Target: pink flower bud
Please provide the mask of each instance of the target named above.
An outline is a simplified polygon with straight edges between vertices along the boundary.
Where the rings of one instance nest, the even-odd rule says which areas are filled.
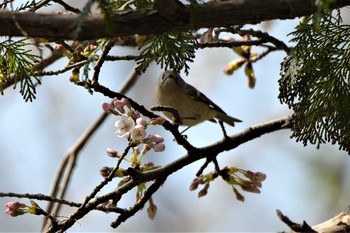
[[[69,58],[73,55],[61,44],[55,44],[53,48],[55,52],[68,57]]]
[[[252,181],[252,182],[257,183],[264,181],[266,178],[266,174],[262,173],[263,172],[258,172],[254,173],[254,172],[247,170],[249,171],[247,171],[243,174]]]
[[[193,191],[197,189],[200,183],[200,179],[201,178],[197,177],[191,182],[189,189],[191,191]]]
[[[113,108],[113,105],[110,104],[106,102],[103,102],[102,105],[101,104],[103,110],[108,113],[111,113]]]
[[[63,54],[64,50],[64,48],[62,44],[58,44],[56,43],[53,47],[54,51],[58,53]]]
[[[258,181],[261,182],[265,180],[266,178],[266,174],[265,174],[261,172],[256,172],[254,176],[254,181]]]
[[[239,193],[237,189],[233,187],[233,191],[235,194],[237,200],[244,202],[245,198],[244,197],[241,193]]]
[[[16,217],[20,215],[23,215],[25,212],[19,210],[7,209],[6,209],[5,213],[8,215],[12,217]]]
[[[153,135],[148,135],[144,138],[143,142],[146,144],[152,145],[152,142],[153,144],[155,140],[155,136]]]
[[[157,143],[159,144],[155,144],[153,147],[153,150],[156,152],[161,152],[165,150],[165,145],[162,143]]]
[[[125,113],[124,107],[125,105],[123,102],[117,99],[116,98],[113,102],[113,104],[117,109],[119,112],[124,113]]]
[[[252,182],[250,181],[245,181],[244,179],[240,185],[242,189],[243,190],[249,192],[256,193],[260,193],[260,191],[258,187]]]
[[[114,168],[108,167],[104,166],[106,167],[102,167],[100,170],[100,175],[103,177],[108,177],[111,172],[113,169]]]
[[[16,202],[8,202],[10,203],[6,203],[5,206],[5,207],[13,209],[23,208],[27,206],[26,205],[22,203]]]
[[[126,98],[122,98],[121,101],[122,103],[130,109],[131,109],[131,105],[128,99]]]
[[[162,136],[155,134],[154,137],[154,142],[158,144],[159,143],[160,143],[164,142],[164,138]]]
[[[140,112],[133,109],[129,109],[131,110],[128,112],[128,114],[131,118],[136,119],[140,117],[141,116]]]
[[[156,117],[158,118],[152,118],[149,123],[149,124],[154,125],[161,125],[166,121],[165,118],[161,117]]]
[[[152,202],[152,205],[151,203],[147,209],[147,212],[149,219],[153,220],[154,219],[156,215],[157,209],[156,204],[155,206]]]
[[[207,189],[203,188],[205,189],[200,190],[198,193],[198,198],[202,197],[206,195],[207,195],[208,192]]]
[[[107,148],[106,153],[107,151],[107,155],[113,158],[119,158],[120,156],[117,151],[111,148]]]
[[[17,202],[12,202],[8,203],[4,206],[7,208],[5,212],[8,215],[14,217],[28,213],[28,209],[30,209],[25,204]]]

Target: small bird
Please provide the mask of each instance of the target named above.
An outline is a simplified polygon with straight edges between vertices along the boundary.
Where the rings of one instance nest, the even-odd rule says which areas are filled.
[[[160,76],[158,81],[156,93],[157,103],[165,107],[170,107],[174,109],[178,112],[182,125],[192,126],[207,120],[212,122],[216,122],[215,119],[226,123],[231,126],[235,126],[235,122],[243,122],[240,120],[228,115],[217,105],[194,87],[183,80],[177,72],[169,70],[163,72]],[[163,111],[164,115],[170,119],[171,119],[175,116],[169,111]]]

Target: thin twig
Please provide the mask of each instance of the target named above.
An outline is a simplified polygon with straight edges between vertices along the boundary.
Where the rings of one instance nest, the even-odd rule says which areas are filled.
[[[9,192],[8,193],[0,192],[0,197],[9,197],[24,198],[42,201],[46,201],[54,203],[57,203],[65,205],[72,207],[79,207],[83,204],[69,201],[62,199],[54,198],[54,197],[42,194],[30,194],[26,193],[24,194]],[[124,213],[126,210],[121,208],[115,207],[110,207],[98,206],[94,209],[101,211],[106,212]]]
[[[249,58],[249,61],[253,63],[257,61],[262,59],[263,57],[267,56],[270,52],[278,50],[278,49],[274,47],[271,47],[269,48],[265,51],[260,54],[259,54],[256,56]]]
[[[86,197],[84,203],[78,208],[85,208],[86,204],[93,198],[95,197],[98,192],[114,178],[116,172],[120,167],[120,165],[123,160],[127,155],[131,147],[131,144],[125,148],[125,149],[123,153],[118,160],[117,164],[116,165],[110,173],[100,184],[96,186],[92,192]]]
[[[65,68],[53,71],[38,71],[34,73],[35,75],[40,76],[51,76],[61,74],[66,72],[70,70],[75,68],[79,68],[85,65],[87,62],[88,61],[84,60],[71,64],[72,65],[67,65]]]
[[[119,215],[116,221],[115,221],[111,223],[111,227],[116,228],[123,222],[125,221],[136,213],[143,208],[145,204],[151,197],[160,187],[164,182],[166,178],[167,177],[158,180],[155,180],[147,189],[141,199],[135,204],[125,212]]]
[[[279,210],[276,210],[276,213],[279,219],[291,228],[293,231],[298,232],[304,232],[313,233],[317,233],[317,231],[316,231],[304,221],[300,224],[298,224],[292,221]]]
[[[106,44],[102,53],[98,59],[94,68],[94,73],[92,79],[91,78],[92,83],[97,83],[99,78],[100,70],[103,64],[106,60],[106,58],[108,54],[114,45],[115,41],[115,39],[111,40],[109,40]]]
[[[282,41],[270,35],[266,32],[263,32],[259,30],[255,30],[251,29],[245,30],[241,29],[236,32],[243,36],[244,35],[249,34],[249,35],[263,39],[271,43],[277,47],[275,48],[279,48],[283,49],[288,55],[290,52],[290,48]]]
[[[57,70],[47,71],[36,71],[34,74],[37,76],[49,76],[61,74],[66,72],[72,69],[82,67],[88,63],[86,62],[88,61],[84,60],[82,61],[81,61],[67,65],[65,68]],[[108,61],[118,61],[123,60],[130,61],[135,60],[140,57],[138,56],[131,55],[121,56],[112,56],[108,55],[105,60]],[[98,58],[99,57],[96,57],[96,61]]]
[[[107,113],[102,113],[98,119],[91,125],[87,129],[69,149],[64,156],[57,170],[51,190],[50,196],[55,197],[59,197],[57,198],[63,199],[66,193],[68,185],[72,176],[73,170],[75,167],[76,163],[79,153],[87,143],[90,138],[103,123],[107,117]],[[50,202],[47,207],[46,211],[52,215],[57,215],[61,207],[59,202],[56,206],[54,202]],[[47,228],[46,219],[44,219],[43,230]]]
[[[77,14],[80,14],[81,12],[80,10],[69,5],[63,1],[61,0],[52,0],[55,2],[65,8],[65,10],[70,11]]]
[[[30,12],[34,12],[47,5],[52,0],[42,0],[42,1],[36,4],[35,5],[30,11]]]
[[[197,177],[203,174],[203,173],[205,169],[210,163],[212,160],[208,158],[206,158],[205,162],[203,164],[199,169],[196,174]]]
[[[201,49],[208,48],[229,48],[241,46],[250,46],[254,45],[258,46],[264,44],[262,43],[266,43],[266,40],[264,39],[260,39],[256,40],[240,41],[222,41],[214,42],[200,43],[195,46]]]

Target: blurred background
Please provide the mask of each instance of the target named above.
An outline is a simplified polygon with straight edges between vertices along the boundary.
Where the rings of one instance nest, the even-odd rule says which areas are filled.
[[[276,216],[275,210],[279,209],[294,221],[299,223],[304,220],[310,225],[314,225],[332,217],[345,209],[350,203],[348,192],[350,188],[350,160],[348,154],[338,150],[338,145],[324,145],[318,150],[312,145],[306,147],[290,138],[291,132],[287,130],[280,130],[246,143],[231,151],[220,154],[218,160],[221,166],[230,165],[267,174],[260,194],[242,193],[245,197],[245,203],[237,201],[230,187],[223,181],[219,179],[212,182],[207,197],[197,198],[197,191],[189,192],[189,186],[199,168],[205,160],[195,163],[170,176],[153,198],[158,208],[155,220],[148,220],[145,208],[116,229],[112,229],[109,225],[118,216],[94,211],[76,223],[69,232],[94,232],[169,231],[262,232],[274,232],[289,229]],[[102,112],[101,103],[111,101],[97,92],[91,95],[84,89],[69,82],[70,72],[66,74],[42,78],[42,85],[37,87],[37,99],[31,103],[25,103],[16,89],[8,88],[0,98],[1,111],[0,118],[1,139],[0,144],[0,192],[33,193],[49,194],[56,169],[64,154],[83,132]],[[243,120],[233,128],[227,127],[229,135],[239,132],[253,125],[288,115],[292,112],[278,101],[278,84],[280,64],[286,54],[276,51],[253,65],[257,81],[254,90],[248,88],[243,70],[236,71],[231,77],[223,73],[223,66],[238,56],[229,49],[202,49],[197,52],[188,77],[182,74],[183,78],[207,95],[230,115]],[[102,179],[98,172],[102,166],[114,166],[115,160],[107,156],[105,152],[108,146],[122,152],[126,144],[126,140],[115,137],[114,116],[110,116],[89,142],[79,156],[67,194],[66,199],[80,203]],[[14,218],[6,215],[4,206],[7,202],[20,200],[15,198],[0,198],[0,232],[38,232],[41,228],[42,218],[37,216],[25,215]],[[156,105],[154,95],[155,85],[162,68],[153,63],[126,95],[149,108]],[[144,161],[148,160],[160,165],[165,165],[184,155],[185,151],[174,143],[172,135],[157,125],[147,129],[148,134],[160,134],[165,138],[166,150],[161,153],[150,152],[145,156]],[[101,83],[116,91],[124,81],[134,66],[134,62],[105,62],[100,77]],[[190,129],[186,132],[189,142],[196,146],[203,146],[214,143],[223,137],[219,125],[206,122]],[[252,28],[265,31],[285,42],[292,39],[286,35],[294,30],[298,20],[265,22]],[[135,192],[131,191],[118,203],[120,207],[128,207],[135,202]],[[115,55],[137,54],[138,50],[130,48],[116,48],[111,52]],[[67,59],[62,59],[46,69],[53,70],[61,68],[67,63]],[[61,217],[69,216],[75,210],[70,208],[62,208]],[[104,193],[114,189],[119,181],[115,181],[102,191]],[[38,201],[39,206],[45,208],[47,203]],[[263,51],[253,46],[252,51],[259,52]],[[208,167],[205,172],[211,171],[213,167]],[[20,202],[29,203],[27,199]]]

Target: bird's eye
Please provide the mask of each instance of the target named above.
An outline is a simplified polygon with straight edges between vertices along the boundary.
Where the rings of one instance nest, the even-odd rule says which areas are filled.
[[[166,72],[161,76],[161,80],[164,81],[169,78],[169,79],[176,80],[178,79],[176,74],[174,74],[170,72]]]

